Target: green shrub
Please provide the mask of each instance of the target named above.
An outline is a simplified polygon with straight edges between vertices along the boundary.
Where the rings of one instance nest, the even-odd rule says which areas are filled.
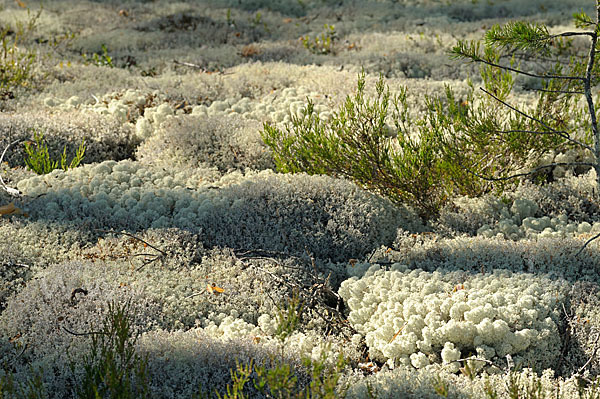
[[[132,330],[131,316],[128,303],[123,305],[109,303],[107,316],[103,327],[100,331],[85,333],[91,336],[92,341],[89,353],[84,356],[83,363],[84,374],[76,389],[77,397],[83,399],[110,398],[118,399],[133,398],[149,398],[149,391],[147,371],[147,359],[141,357],[135,353],[136,336]],[[74,376],[79,365],[73,362],[71,368]]]
[[[11,97],[15,94],[11,93],[18,87],[28,87],[32,86],[34,77],[34,68],[37,56],[35,51],[21,47],[21,46],[29,37],[35,28],[38,19],[41,13],[41,8],[40,11],[34,15],[30,15],[28,9],[29,20],[24,24],[18,21],[15,27],[4,27],[0,29],[0,94],[4,97]]]
[[[4,375],[0,377],[0,399],[16,398],[39,399],[43,399],[47,397],[44,387],[42,373],[30,369],[30,377],[23,384],[15,381],[11,372],[7,371],[5,366]]]
[[[461,109],[447,107],[450,123],[445,127],[462,133],[454,137],[453,159],[471,172],[489,181],[501,182],[520,177],[544,177],[555,167],[595,168],[600,186],[600,131],[597,124],[592,88],[600,83],[600,68],[595,61],[600,24],[582,12],[574,14],[575,25],[581,31],[550,34],[546,26],[536,23],[515,21],[502,26],[495,25],[485,34],[484,43],[460,41],[451,51],[453,57],[480,63],[482,80],[481,95],[475,97],[473,90]],[[531,106],[516,104],[510,95],[513,88],[515,76],[535,82],[531,88],[537,92],[537,101]],[[551,151],[562,152],[569,148],[575,148],[593,160],[580,162],[577,158],[541,164],[540,159]],[[584,55],[575,53],[571,42],[574,37],[589,39],[589,51]],[[600,12],[600,2],[595,6]],[[448,99],[453,97],[450,89]]]
[[[283,309],[278,307],[277,318],[277,329],[275,335],[283,341],[285,338],[294,333],[299,326],[304,306],[304,304],[300,299],[298,291],[294,290],[291,298]]]
[[[108,50],[105,44],[101,44],[102,54],[94,53],[90,56],[86,55],[88,54],[83,52],[82,57],[85,65],[94,65],[99,67],[103,66],[107,66],[113,68],[114,66],[112,61],[112,57],[108,55]]]
[[[82,141],[73,159],[67,165],[66,144],[63,150],[60,160],[52,161],[46,144],[43,138],[43,134],[34,131],[34,137],[35,143],[25,142],[25,151],[27,155],[25,162],[28,168],[40,175],[47,174],[54,170],[59,168],[65,171],[77,167],[80,163],[85,153],[85,140]]]
[[[481,92],[476,92],[472,82],[467,98],[459,99],[448,85],[444,97],[426,97],[426,112],[422,118],[415,120],[408,116],[405,88],[392,98],[380,78],[377,84],[377,96],[372,102],[364,98],[364,72],[359,76],[358,89],[355,97],[348,97],[344,105],[328,123],[320,119],[310,101],[301,116],[293,116],[291,126],[286,126],[286,132],[266,123],[261,134],[265,143],[272,148],[278,170],[282,172],[304,172],[345,177],[396,202],[415,205],[424,218],[435,217],[450,194],[479,195],[492,191],[501,192],[517,178],[531,178],[544,182],[552,168],[561,167],[595,168],[600,186],[600,131],[597,124],[591,88],[600,83],[600,68],[595,61],[600,24],[583,13],[574,14],[576,26],[589,31],[549,35],[546,26],[523,22],[512,22],[503,27],[495,26],[486,34],[484,47],[478,42],[460,42],[452,51],[453,56],[482,63],[481,73],[482,85]],[[511,94],[514,84],[513,73],[542,81],[537,101],[532,106],[511,104]],[[592,161],[569,160],[543,164],[542,159],[553,151],[563,152],[572,147],[592,155]],[[573,36],[588,37],[591,41],[589,55],[582,57],[572,53],[574,47],[569,42]],[[546,70],[542,72],[530,72],[537,62],[544,63]],[[310,49],[318,48],[319,39],[315,45],[305,37],[305,46]],[[390,118],[396,128],[391,132],[386,122]],[[581,97],[585,98],[584,104],[578,103]]]
[[[325,32],[320,35],[312,39],[309,35],[301,37],[302,45],[313,54],[329,54],[333,51],[333,47],[334,43],[337,39],[337,34],[334,25],[324,24]]]
[[[327,365],[328,350],[324,350],[318,360],[303,358],[303,365],[309,370],[311,377],[310,383],[303,389],[298,383],[298,378],[293,372],[292,368],[289,364],[275,361],[274,366],[270,368],[262,366],[253,365],[252,360],[248,365],[237,364],[237,370],[231,370],[232,384],[227,386],[227,391],[222,397],[220,392],[214,392],[218,398],[231,399],[239,399],[250,398],[244,392],[244,388],[251,380],[254,387],[262,394],[270,398],[279,398],[300,399],[304,398],[327,399],[344,398],[344,386],[338,394],[336,388],[340,379],[342,371],[346,365],[346,361],[341,354],[333,365]],[[207,395],[200,391],[199,398],[203,398]]]
[[[392,97],[381,76],[377,83],[375,99],[369,100],[364,97],[365,75],[363,71],[359,76],[356,95],[347,97],[345,103],[330,121],[321,120],[310,100],[300,116],[292,115],[292,122],[284,131],[267,122],[261,134],[264,142],[273,150],[276,167],[280,172],[289,173],[306,172],[310,174],[324,174],[348,178],[364,188],[382,195],[397,203],[406,203],[417,207],[421,216],[427,218],[436,214],[449,195],[454,191],[453,182],[458,172],[454,166],[447,163],[444,153],[445,140],[440,129],[431,129],[426,120],[414,121],[408,117],[406,88]],[[388,119],[392,120],[395,127],[389,127]],[[436,111],[431,105],[431,112]]]

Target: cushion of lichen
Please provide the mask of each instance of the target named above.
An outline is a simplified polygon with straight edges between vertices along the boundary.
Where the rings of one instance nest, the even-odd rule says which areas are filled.
[[[413,269],[422,269],[428,271],[433,271],[441,267],[446,269],[459,270],[470,272],[488,272],[494,269],[503,269],[515,272],[538,273],[547,273],[574,282],[580,279],[598,282],[600,277],[599,269],[600,261],[596,243],[591,243],[581,254],[577,255],[588,236],[576,237],[525,239],[514,241],[496,237],[489,238],[460,236],[453,238],[444,238],[432,233],[416,236],[400,230],[394,242],[389,248],[380,248],[372,259],[384,259],[389,262],[399,262]]]
[[[216,378],[215,383],[229,382],[229,368],[235,366],[235,359],[269,359],[281,351],[266,339],[262,341],[266,346],[256,344],[260,341],[241,342],[244,337],[230,331],[221,341],[200,331],[185,333],[176,331],[204,327],[214,329],[228,317],[257,325],[259,315],[269,314],[274,321],[278,311],[292,294],[292,287],[285,283],[289,279],[300,285],[310,286],[316,282],[308,275],[314,270],[295,259],[269,258],[263,254],[254,260],[249,253],[239,257],[227,249],[205,250],[196,235],[176,229],[159,229],[142,232],[135,238],[124,235],[109,235],[91,246],[79,250],[81,261],[70,261],[48,266],[15,295],[11,296],[0,319],[0,341],[4,343],[1,359],[13,362],[15,351],[6,341],[18,336],[14,343],[25,349],[16,366],[18,380],[25,376],[29,366],[43,370],[45,380],[58,392],[55,397],[61,397],[68,380],[70,359],[79,360],[89,347],[89,340],[66,332],[87,332],[102,324],[108,302],[131,303],[134,320],[134,331],[147,333],[141,342],[141,353],[151,354],[149,372],[154,376],[161,375],[174,384],[165,384],[162,378],[153,380],[159,397],[167,397],[170,390],[185,392],[198,388],[188,380],[207,382],[206,378]],[[293,352],[306,345],[302,340],[309,340],[314,345],[320,341],[315,334],[286,344],[288,357],[298,363],[302,354]],[[173,351],[173,345],[182,348],[196,347],[187,356],[178,356],[180,350]],[[162,258],[146,263],[161,253],[143,243],[151,243],[165,253]],[[298,329],[318,329],[318,323],[309,322]],[[219,356],[218,368],[208,362],[212,356]],[[221,293],[211,291],[207,286],[221,288]],[[85,289],[86,293],[73,293],[78,288]],[[207,346],[197,345],[201,337]]]
[[[252,361],[253,365],[270,367],[275,365],[277,361],[284,361],[293,365],[302,385],[307,384],[307,376],[299,366],[297,357],[285,354],[282,359],[280,346],[270,342],[265,344],[258,339],[249,337],[223,340],[215,337],[200,329],[194,329],[187,331],[177,331],[171,332],[160,330],[147,333],[140,337],[138,348],[139,354],[149,358],[148,366],[149,384],[153,398],[193,397],[201,390],[206,394],[217,392],[226,392],[227,385],[232,383],[230,370],[236,370],[237,365],[247,365]],[[250,382],[244,392],[253,398],[263,398]]]
[[[570,220],[592,222],[600,220],[600,203],[597,190],[597,186],[595,173],[592,172],[583,174],[579,176],[568,176],[544,185],[538,185],[528,182],[522,184],[516,191],[514,197],[528,199],[533,201],[539,206],[539,213],[543,215],[553,217],[565,214]]]
[[[224,172],[234,169],[243,169],[248,168],[259,170],[270,168],[274,168],[271,151],[264,145],[259,134],[262,125],[255,121],[245,119],[236,115],[228,115],[216,117],[204,117],[188,115],[172,119],[162,124],[157,132],[139,146],[136,153],[136,158],[142,162],[157,165],[162,165],[195,167],[205,165],[215,167]]]
[[[440,362],[458,372],[458,366],[451,361],[473,354],[498,364],[507,354],[513,356],[516,363],[538,369],[552,367],[561,355],[560,316],[568,285],[564,280],[554,280],[546,276],[495,270],[490,273],[469,274],[464,272],[439,269],[432,273],[421,270],[409,270],[405,265],[395,264],[387,271],[374,264],[361,279],[354,277],[342,283],[339,293],[349,308],[348,320],[357,331],[365,336],[371,358],[421,368]],[[448,349],[461,351],[449,361]],[[415,354],[428,357],[426,361],[417,361]],[[479,368],[488,366],[483,362]]]
[[[58,387],[68,385],[69,356],[81,359],[82,354],[89,348],[89,337],[84,338],[70,334],[64,328],[76,333],[90,332],[94,328],[100,328],[107,310],[107,302],[114,301],[121,303],[130,300],[137,319],[133,330],[146,330],[157,324],[155,319],[160,318],[161,304],[144,297],[140,291],[130,285],[122,284],[120,271],[99,262],[94,263],[75,261],[55,265],[38,273],[35,279],[29,281],[26,287],[8,301],[6,308],[0,317],[0,341],[5,342],[15,337],[13,344],[25,349],[19,358],[10,353],[10,345],[4,345],[3,361],[19,362],[13,366],[17,374],[26,373],[30,365],[35,370],[41,368],[45,374],[52,377],[47,379]],[[87,294],[74,292],[78,288],[86,290]]]
[[[0,113],[0,154],[12,143],[18,140],[22,141],[8,148],[3,159],[10,167],[25,166],[25,160],[26,156],[23,141],[35,142],[34,137],[34,132],[43,135],[52,161],[59,160],[65,146],[67,147],[67,164],[71,161],[83,139],[85,142],[86,150],[82,163],[91,163],[110,159],[120,160],[132,157],[135,144],[131,131],[127,126],[119,123],[111,117],[87,113],[72,112],[58,110],[52,113],[38,110],[34,112]]]
[[[66,351],[78,359],[89,347],[89,341],[72,335],[62,328],[65,327],[74,332],[86,332],[102,324],[107,302],[115,300],[120,303],[130,300],[136,317],[135,327],[136,331],[148,331],[158,327],[174,329],[178,326],[193,324],[195,316],[202,325],[202,314],[221,310],[254,311],[258,308],[243,304],[265,300],[256,296],[250,297],[245,286],[253,283],[248,278],[244,280],[239,275],[237,280],[220,278],[231,265],[227,264],[213,265],[215,280],[206,280],[211,270],[207,261],[203,268],[197,267],[190,270],[163,270],[155,266],[155,270],[150,266],[136,273],[127,262],[117,265],[97,261],[93,263],[70,262],[52,266],[40,273],[18,294],[9,301],[0,321],[0,334],[5,341],[20,334],[17,344],[25,346],[26,350],[19,359],[19,363],[24,371],[29,364],[35,368],[41,367],[45,373],[57,373],[49,379],[60,385],[68,375],[69,360]],[[211,298],[206,289],[207,282],[221,284],[226,291],[218,298]],[[76,288],[86,289],[87,294],[73,293]],[[10,354],[5,354],[3,360],[11,360]],[[277,298],[277,290],[273,289],[272,296]]]
[[[588,372],[592,375],[598,375],[600,368],[600,357],[597,355],[600,326],[600,284],[587,281],[579,281],[574,284],[569,296],[570,302],[568,314],[566,315],[568,324],[569,338],[565,343],[565,356],[561,362],[562,370],[559,370],[565,375],[571,375],[576,373],[585,365]]]
[[[505,1],[489,5],[482,2],[458,1],[442,6],[435,2],[420,2],[411,4],[370,1],[357,4],[354,13],[343,12],[344,18],[335,20],[336,29],[342,38],[348,33],[376,31],[388,33],[396,31],[404,46],[394,41],[387,48],[395,50],[384,57],[367,46],[376,40],[368,38],[359,46],[349,48],[342,41],[335,55],[315,55],[304,49],[297,38],[308,33],[314,37],[324,32],[323,25],[332,22],[332,11],[339,7],[338,2],[302,1],[285,0],[276,2],[268,1],[209,1],[210,6],[196,7],[185,2],[129,3],[122,8],[128,11],[128,16],[119,15],[118,10],[110,4],[88,1],[77,3],[84,11],[80,12],[67,1],[54,1],[51,7],[46,7],[40,28],[40,35],[50,36],[69,28],[73,31],[86,27],[73,41],[72,47],[86,54],[101,53],[101,44],[107,44],[115,65],[122,66],[134,59],[134,68],[147,71],[153,67],[161,70],[175,59],[199,63],[207,67],[228,66],[248,62],[248,58],[242,56],[240,50],[246,44],[256,42],[267,48],[272,47],[270,60],[283,60],[290,64],[325,64],[330,63],[368,65],[378,63],[380,68],[400,76],[413,66],[406,63],[407,68],[385,66],[391,60],[401,63],[404,53],[419,53],[420,61],[428,65],[421,69],[451,73],[462,69],[442,67],[447,61],[419,39],[410,40],[403,31],[415,28],[415,22],[437,48],[455,40],[451,37],[442,36],[439,44],[432,39],[451,30],[453,34],[464,36],[481,28],[481,20],[534,15],[539,13],[543,4],[545,13],[537,17],[550,19],[554,16],[581,6],[581,2],[533,2]],[[4,12],[7,22],[19,18],[26,18],[26,13],[15,5]],[[295,51],[275,51],[276,48],[292,43]],[[260,23],[253,23],[258,11],[260,9]],[[229,8],[231,21],[228,25],[226,15]]]
[[[205,245],[272,250],[304,254],[308,251],[318,258],[330,258],[335,261],[363,256],[374,249],[392,241],[398,227],[414,230],[420,227],[418,218],[407,209],[395,207],[388,201],[366,192],[349,182],[325,176],[291,175],[279,175],[269,171],[251,174],[245,178],[237,172],[218,178],[214,171],[203,169],[180,169],[176,171],[129,161],[108,161],[100,164],[88,165],[65,172],[57,170],[47,175],[21,180],[18,185],[28,199],[23,206],[33,220],[81,225],[89,229],[124,229],[136,231],[148,228],[180,227],[201,233]]]
[[[155,319],[154,323],[164,328],[188,328],[198,323],[205,324],[212,318],[235,311],[236,316],[255,323],[261,312],[268,313],[274,309],[275,303],[279,306],[279,299],[291,296],[291,288],[284,284],[287,278],[292,278],[298,283],[315,283],[308,278],[313,266],[308,267],[298,260],[259,257],[254,260],[250,254],[236,256],[230,249],[204,250],[196,235],[176,229],[161,229],[142,232],[134,238],[124,235],[99,239],[97,244],[78,250],[85,263],[68,263],[73,275],[79,275],[81,281],[95,278],[86,262],[99,263],[103,269],[112,268],[114,275],[104,277],[115,281],[114,285],[131,287],[142,292],[144,296],[162,304],[163,308],[160,314],[147,316]],[[28,297],[34,302],[38,300],[32,293],[39,289],[40,278],[50,280],[61,280],[66,267],[64,263],[49,266],[17,295],[22,299]],[[216,286],[225,290],[221,295],[211,295],[206,286]],[[146,246],[140,240],[152,243],[159,251]],[[17,306],[20,302],[13,298],[8,306]],[[271,299],[263,293],[268,290]],[[160,257],[151,263],[155,255]],[[49,275],[53,277],[39,277]]]
[[[323,176],[264,174],[235,185],[231,185],[221,190],[210,215],[210,226],[221,225],[220,229],[205,228],[205,233],[210,237],[209,242],[236,248],[267,248],[305,253],[306,249],[316,257],[340,261],[355,257],[360,258],[372,250],[379,243],[389,242],[391,232],[398,226],[404,226],[413,231],[421,227],[417,217],[407,209],[395,207],[390,203],[362,190],[350,182]]]
[[[516,217],[512,211],[515,201],[531,201],[536,207],[535,214],[527,216],[547,216],[551,218],[565,215],[569,221],[594,223],[600,219],[600,211],[594,171],[575,176],[571,175],[542,185],[534,184],[528,181],[523,181],[515,189],[504,191],[501,198],[491,194],[476,198],[460,197],[454,198],[443,207],[434,226],[441,232],[452,234],[466,233],[470,235],[476,235],[478,229],[485,224],[493,226],[503,219],[510,219]]]
[[[448,389],[448,398],[459,399],[472,398],[470,390],[457,384],[461,377],[439,370],[417,370],[400,367],[393,370],[383,370],[371,375],[366,376],[360,372],[343,376],[342,381],[348,388],[345,397],[349,399],[360,399],[374,397],[379,399],[412,398],[437,399],[441,396],[435,389],[439,382],[446,382]]]
[[[442,370],[409,370],[405,368],[399,368],[392,370],[385,370],[372,375],[365,376],[361,374],[345,377],[343,381],[348,384],[347,399],[358,399],[375,397],[379,399],[391,399],[402,397],[435,399],[440,397],[438,390],[445,386],[448,391],[447,398],[459,399],[476,398],[487,398],[489,390],[497,392],[499,398],[511,397],[510,386],[518,386],[520,394],[524,395],[528,392],[534,392],[541,397],[558,397],[566,399],[578,399],[585,395],[594,395],[594,387],[589,385],[580,392],[580,387],[577,379],[557,377],[551,369],[533,371],[532,369],[514,370],[510,373],[502,373],[490,375],[476,376],[473,380],[461,374],[457,375],[447,373]],[[370,390],[375,396],[368,395]]]
[[[35,370],[41,369],[47,389],[53,398],[67,397],[71,375],[70,362],[80,362],[90,346],[90,336],[75,336],[68,332],[83,333],[97,330],[102,326],[107,309],[107,302],[130,303],[136,333],[143,333],[138,349],[141,355],[149,354],[149,372],[153,379],[151,386],[157,397],[172,397],[169,392],[189,393],[198,388],[197,382],[202,382],[204,387],[224,387],[229,382],[230,368],[235,368],[235,360],[245,361],[253,358],[262,364],[280,352],[274,344],[261,345],[249,338],[227,336],[227,340],[212,336],[198,329],[187,332],[175,331],[185,324],[202,324],[202,314],[224,311],[231,313],[258,312],[261,307],[249,302],[265,301],[264,295],[252,286],[259,285],[257,276],[246,273],[238,265],[218,254],[194,267],[186,264],[185,258],[194,253],[189,234],[173,232],[155,232],[143,237],[156,243],[158,237],[172,237],[168,245],[163,245],[163,249],[175,248],[177,237],[182,244],[178,254],[169,253],[169,258],[159,265],[147,265],[141,270],[133,270],[128,262],[103,262],[98,257],[123,257],[120,253],[128,248],[132,253],[145,248],[139,242],[103,243],[96,250],[85,253],[83,258],[90,258],[89,262],[69,262],[51,266],[41,273],[18,295],[12,299],[0,320],[0,340],[3,344],[0,354],[2,361],[10,361],[16,371],[16,381],[24,382],[31,366]],[[206,291],[207,282],[219,284],[226,290],[218,297]],[[275,301],[282,300],[272,281],[263,281]],[[6,341],[19,336],[11,341],[18,346],[18,351]],[[194,291],[198,291],[191,300],[185,297]],[[85,289],[85,293],[73,293],[76,288]],[[166,328],[174,333],[154,330],[158,328]],[[213,318],[218,323],[224,317],[218,315]],[[16,357],[22,347],[24,353]]]
[[[9,218],[5,216],[0,219],[0,250],[1,258],[0,285],[0,309],[5,309],[6,299],[11,295],[23,289],[28,281],[39,271],[51,264],[60,262],[77,257],[82,245],[91,239],[89,232],[73,229],[68,226],[57,224],[29,221],[20,214]]]
[[[270,257],[268,253],[259,253],[255,256],[247,251],[236,253],[230,249],[204,249],[197,235],[177,229],[158,229],[142,232],[137,237],[151,243],[167,255],[150,263],[154,254],[161,255],[158,251],[144,247],[144,243],[125,235],[100,239],[97,244],[82,251],[82,258],[115,263],[114,267],[121,270],[125,267],[136,272],[127,276],[128,284],[144,290],[144,295],[162,302],[163,308],[160,323],[161,327],[170,329],[187,328],[196,325],[206,325],[212,321],[219,321],[228,314],[255,324],[260,314],[274,312],[284,299],[292,295],[292,287],[284,283],[291,280],[299,284],[311,285],[317,281],[310,275],[314,270],[311,262],[295,258]],[[336,270],[317,261],[315,268],[323,273],[334,271],[341,275],[342,270]],[[213,293],[208,286],[217,286],[223,293]],[[152,254],[142,258],[139,253]]]
[[[455,234],[466,233],[473,236],[476,235],[478,229],[485,224],[492,225],[501,219],[503,209],[508,209],[507,205],[495,196],[488,194],[480,197],[474,198],[463,196],[453,198],[444,205],[440,211],[440,215],[436,221],[436,226],[439,231],[448,231]]]
[[[476,11],[475,21],[456,24],[456,18],[448,16],[449,9],[435,4],[416,7],[397,4],[394,11],[384,2],[366,2],[370,17],[365,20],[365,13],[360,12],[335,22],[336,29],[345,40],[340,40],[336,51],[330,55],[313,54],[304,48],[298,38],[308,33],[313,37],[323,33],[323,25],[332,21],[319,11],[324,5],[318,2],[308,5],[306,11],[315,15],[307,19],[292,19],[283,23],[279,12],[269,11],[270,2],[264,2],[260,13],[261,19],[267,26],[251,22],[261,7],[249,10],[215,1],[215,6],[198,8],[186,3],[170,3],[158,2],[126,5],[129,17],[120,16],[114,6],[96,2],[77,2],[84,12],[65,1],[56,1],[42,12],[42,20],[35,35],[54,38],[60,32],[79,32],[71,43],[74,52],[61,50],[59,58],[63,66],[52,69],[38,93],[32,92],[16,101],[29,105],[41,102],[49,95],[64,99],[75,95],[87,97],[88,93],[99,97],[114,90],[154,88],[172,97],[184,99],[193,104],[241,95],[255,98],[276,89],[307,84],[317,90],[330,86],[323,94],[334,95],[342,91],[346,93],[354,86],[354,74],[364,65],[374,77],[380,71],[390,78],[402,78],[403,84],[429,86],[440,82],[431,81],[425,84],[419,79],[403,79],[430,77],[456,80],[453,85],[464,85],[462,81],[477,70],[472,64],[457,64],[449,68],[445,51],[451,47],[456,37],[476,38],[482,26],[476,18],[496,16],[495,8],[509,9],[516,14],[531,15],[539,10],[540,4],[511,1],[506,4],[483,7],[466,2],[468,12]],[[106,45],[116,68],[100,68],[94,65],[81,65],[81,53],[102,54],[102,44]],[[210,70],[235,67],[225,75],[197,73],[196,69],[174,64],[173,59],[199,65]],[[551,19],[573,4],[553,3],[543,5],[545,13],[536,17]],[[9,4],[2,16],[12,23],[16,19],[27,19],[27,14],[15,4]],[[256,56],[246,57],[241,55],[243,46],[253,42],[260,51]],[[341,66],[352,75],[350,84],[335,79]],[[235,23],[235,33],[225,22],[228,8]],[[449,8],[456,8],[459,16],[465,11],[464,4],[457,2]],[[419,34],[406,34],[419,22]],[[212,33],[207,36],[200,33],[209,27]],[[377,30],[372,32],[373,19],[377,19]],[[287,9],[297,5],[294,1],[287,3]],[[156,76],[139,76],[153,71]],[[81,26],[89,27],[81,32]],[[102,30],[94,31],[100,25]]]

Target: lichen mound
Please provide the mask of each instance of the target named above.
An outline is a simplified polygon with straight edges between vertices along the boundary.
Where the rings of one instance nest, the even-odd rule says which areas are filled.
[[[350,310],[348,320],[357,331],[365,337],[371,359],[387,362],[391,366],[402,365],[419,369],[440,362],[448,371],[457,372],[461,364],[456,361],[473,356],[490,361],[499,366],[506,366],[506,358],[509,354],[514,362],[541,370],[553,366],[560,356],[561,341],[559,331],[560,304],[564,301],[568,285],[565,281],[496,269],[492,274],[470,274],[463,272],[439,270],[431,273],[420,270],[409,270],[401,264],[394,264],[390,270],[384,270],[375,264],[361,279],[354,277],[342,283],[339,292]],[[489,362],[479,361],[471,365],[477,370],[490,369]]]
[[[25,208],[33,220],[76,224],[88,229],[140,231],[149,228],[182,228],[201,235],[206,246],[224,246],[236,249],[264,249],[296,254],[312,253],[315,257],[337,261],[361,257],[381,245],[388,245],[394,238],[399,226],[409,231],[419,227],[418,219],[408,209],[395,207],[389,202],[365,191],[350,182],[325,176],[310,176],[305,174],[281,175],[269,171],[245,173],[235,172],[221,176],[215,169],[193,169],[172,171],[131,161],[108,161],[98,164],[88,165],[65,172],[58,170],[44,176],[36,176],[19,182],[18,187],[27,197]]]

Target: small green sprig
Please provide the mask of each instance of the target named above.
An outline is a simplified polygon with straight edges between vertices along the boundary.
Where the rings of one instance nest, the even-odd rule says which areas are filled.
[[[302,42],[304,47],[312,53],[315,54],[328,54],[332,52],[334,43],[338,39],[335,29],[335,25],[324,24],[325,32],[318,36],[313,39],[309,35],[301,37]]]
[[[107,66],[111,68],[114,68],[112,57],[108,55],[108,50],[106,45],[102,44],[101,49],[102,47],[102,54],[94,53],[90,56],[85,53],[82,54],[82,57],[86,65],[92,64],[100,67],[103,66]]]
[[[50,156],[48,148],[44,138],[43,134],[34,131],[34,137],[35,143],[27,142],[25,144],[25,151],[27,155],[25,162],[28,168],[40,175],[46,174],[56,169],[61,169],[65,171],[77,167],[80,163],[84,156],[86,147],[85,144],[85,140],[83,139],[77,151],[75,156],[70,163],[67,163],[66,145],[63,149],[60,160],[53,161]]]
[[[23,43],[29,41],[41,14],[41,9],[36,13],[31,15],[29,8],[27,12],[29,19],[26,23],[17,22],[15,27],[6,27],[0,30],[0,93],[9,93],[17,87],[31,87],[34,83],[37,54],[35,51],[23,47]]]
[[[294,332],[298,327],[300,323],[300,320],[304,305],[300,299],[298,292],[294,292],[285,309],[279,309],[277,316],[278,325],[277,325],[276,336],[283,340]]]
[[[131,311],[130,301],[123,304],[115,302],[109,302],[107,315],[101,330],[83,333],[77,333],[69,332],[78,336],[87,335],[91,336],[91,344],[88,352],[83,359],[83,364],[72,362],[71,367],[73,375],[77,375],[79,370],[83,370],[83,375],[79,384],[76,389],[77,397],[82,399],[107,398],[150,398],[148,368],[148,358],[136,353],[136,344],[138,336],[134,331],[133,325],[134,315]]]

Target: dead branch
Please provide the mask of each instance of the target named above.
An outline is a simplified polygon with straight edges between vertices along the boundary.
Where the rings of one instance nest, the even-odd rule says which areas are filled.
[[[80,336],[99,335],[109,335],[105,332],[101,332],[99,331],[93,332],[95,331],[90,332],[86,332],[80,333],[69,330],[67,327],[63,326],[62,325],[63,330],[64,330],[68,333],[75,336]]]
[[[159,260],[162,260],[169,255],[164,251],[158,248],[144,240],[130,233],[123,231],[118,232],[113,230],[95,229],[95,231],[114,234],[119,234],[128,236],[134,239],[159,252],[161,255],[143,253],[130,255],[131,257],[144,256],[152,256],[153,258],[149,260],[144,260],[141,266],[136,269],[136,271],[139,271],[147,265]]]
[[[330,275],[323,279],[319,275],[314,259],[310,257],[310,263],[296,256],[278,252],[277,255],[284,257],[292,257],[296,259],[304,261],[305,265],[311,267],[313,271],[308,271],[310,277],[315,283],[307,285],[297,283],[276,274],[258,265],[243,261],[244,257],[238,259],[247,267],[251,267],[258,271],[267,275],[291,289],[297,291],[300,299],[305,305],[304,309],[310,309],[331,328],[340,330],[340,325],[344,325],[356,332],[349,324],[339,309],[341,303],[343,302],[339,295],[329,288],[329,283]],[[281,267],[287,267],[277,260],[271,257],[262,256],[273,252],[259,249],[239,253],[249,255],[256,254],[253,256],[246,256],[245,259],[259,259],[272,262]],[[334,298],[337,304],[335,308],[325,303],[324,298]],[[333,317],[329,317],[319,312],[316,305],[323,307]]]
[[[488,95],[508,108],[514,111],[528,119],[538,123],[545,128],[550,132],[558,135],[573,143],[578,145],[589,150],[593,153],[595,153],[594,149],[586,144],[573,139],[569,136],[567,132],[562,131],[558,131],[554,129],[541,120],[534,117],[522,111],[502,100],[492,93],[485,89],[480,87],[480,91],[481,90]]]
[[[587,240],[585,243],[575,255],[575,257],[579,256],[588,245],[589,244],[600,237],[600,233],[596,235]]]
[[[182,62],[177,60],[173,60],[174,63],[178,65],[190,67],[202,70],[204,72],[207,70],[202,66],[197,64],[186,62]]]
[[[12,188],[7,186],[3,180],[0,173],[0,182],[5,191],[10,195],[15,197],[19,197],[21,196],[21,192],[17,189]],[[1,166],[4,157],[9,147],[23,141],[23,139],[20,139],[8,144],[2,153],[0,157],[0,164]]]

